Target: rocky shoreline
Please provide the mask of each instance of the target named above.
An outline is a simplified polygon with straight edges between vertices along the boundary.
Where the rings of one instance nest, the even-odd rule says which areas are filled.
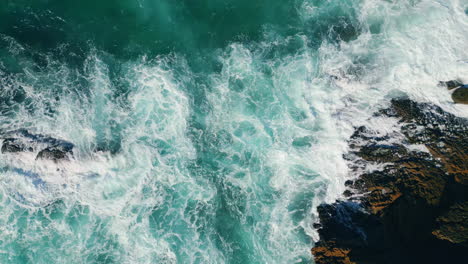
[[[434,105],[414,102],[408,99],[393,99],[389,108],[376,113],[373,117],[396,121],[391,131],[377,131],[364,127],[358,127],[349,142],[351,150],[345,157],[349,162],[353,179],[346,182],[348,188],[344,194],[347,199],[331,204],[322,204],[318,208],[320,222],[315,225],[321,238],[312,250],[316,264],[425,263],[468,263],[468,119],[457,117]]]

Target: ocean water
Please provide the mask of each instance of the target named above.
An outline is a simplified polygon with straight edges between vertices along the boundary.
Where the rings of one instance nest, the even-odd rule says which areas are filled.
[[[312,225],[316,220],[316,206],[340,197],[348,176],[347,165],[342,156],[348,149],[346,141],[355,127],[364,124],[385,129],[387,122],[371,123],[367,119],[393,97],[405,95],[417,101],[432,102],[457,115],[468,116],[468,106],[451,104],[450,92],[436,85],[441,80],[461,79],[468,83],[468,0],[100,0],[1,0],[0,6],[0,135],[19,128],[69,141],[76,145],[72,160],[56,163],[35,159],[35,153],[0,153],[0,263],[314,263],[310,250],[318,237]]]

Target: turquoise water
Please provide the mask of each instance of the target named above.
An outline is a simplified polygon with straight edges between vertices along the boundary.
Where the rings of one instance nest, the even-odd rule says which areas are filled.
[[[0,132],[23,128],[75,143],[74,159],[56,164],[38,160],[28,153],[0,153],[0,263],[312,263],[310,250],[317,237],[314,227],[316,205],[339,197],[348,172],[342,156],[347,150],[346,140],[355,126],[360,125],[380,106],[385,105],[389,98],[404,93],[416,100],[432,102],[460,115],[467,109],[450,104],[450,95],[436,86],[438,81],[467,77],[468,69],[467,1],[293,0],[289,1],[245,0],[121,0],[115,1],[4,0],[0,5]]]

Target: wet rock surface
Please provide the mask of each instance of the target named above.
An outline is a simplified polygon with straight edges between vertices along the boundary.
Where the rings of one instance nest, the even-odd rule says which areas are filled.
[[[348,189],[345,193],[346,200],[319,206],[318,211],[320,220],[319,229],[320,240],[312,250],[317,263],[468,263],[468,120],[454,116],[433,105],[416,103],[408,99],[398,99],[391,102],[391,107],[380,112],[373,118],[385,118],[399,120],[393,130],[384,133],[363,127],[358,127],[349,142],[352,151],[345,157],[349,160],[350,169],[354,179],[346,182]]]
[[[463,82],[459,80],[452,80],[448,81],[440,81],[439,84],[441,86],[443,86],[450,90],[461,86],[463,85]]]
[[[453,101],[456,103],[463,104],[468,104],[468,85],[464,85],[454,91],[451,96]]]
[[[68,160],[73,154],[74,145],[67,141],[39,134],[30,133],[27,129],[21,129],[19,130],[11,131],[4,134],[1,150],[2,153],[34,152],[38,152],[36,159],[46,159],[55,161],[64,160]]]
[[[3,153],[7,153],[9,152],[11,153],[28,151],[32,151],[32,148],[28,148],[22,141],[15,138],[8,138],[4,139],[1,149],[2,154]]]
[[[59,147],[48,147],[48,148],[41,150],[37,155],[36,159],[46,159],[55,161],[64,160],[68,160],[69,158],[69,152],[71,155],[71,152]]]

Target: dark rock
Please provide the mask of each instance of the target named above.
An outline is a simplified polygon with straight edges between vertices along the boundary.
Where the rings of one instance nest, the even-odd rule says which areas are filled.
[[[4,139],[1,149],[1,152],[4,153],[11,152],[9,153],[22,152],[27,150],[26,146],[19,141],[14,139],[15,138],[6,138],[8,139]]]
[[[74,145],[70,142],[39,134],[34,134],[24,129],[12,131],[5,134],[1,150],[3,154],[8,152],[12,153],[19,152],[38,152],[36,159],[50,159],[56,161],[69,159],[73,154]]]
[[[374,144],[373,144],[367,145],[362,147],[356,154],[360,157],[366,160],[370,161],[391,162],[397,160],[406,153],[406,149],[403,146],[399,145]]]
[[[351,180],[347,180],[345,183],[345,186],[350,186],[355,182]]]
[[[457,80],[451,80],[449,81],[440,81],[439,84],[441,86],[443,86],[450,90],[461,86],[464,84],[461,81]]]
[[[339,241],[340,245],[350,248],[360,248],[365,247],[380,248],[384,245],[378,242],[383,240],[383,225],[378,220],[376,216],[367,212],[361,204],[350,202],[337,202],[332,205],[325,204],[318,207],[318,211],[321,221],[322,227],[319,231],[320,237],[327,241]]]
[[[323,226],[319,223],[315,223],[314,222],[313,227],[317,229],[322,227]]]
[[[451,96],[453,101],[456,103],[464,104],[468,104],[468,87],[464,87],[464,86],[457,89],[453,92]]]
[[[56,162],[60,160],[69,160],[69,155],[73,155],[71,151],[67,151],[63,149],[55,147],[50,147],[45,149],[44,149],[39,152],[36,157],[36,161],[38,159],[45,159],[52,160]]]
[[[433,231],[433,235],[442,240],[446,240],[454,244],[461,244],[468,248],[468,202],[464,201],[466,202],[457,203],[451,206],[447,212],[437,218],[437,228]]]
[[[378,115],[399,118],[401,125],[387,135],[381,135],[365,127],[357,128],[349,142],[355,159],[349,159],[350,163],[351,173],[357,173],[354,180],[349,180],[344,184],[349,188],[345,193],[346,201],[338,201],[331,205],[321,205],[318,209],[321,226],[318,230],[321,239],[312,250],[317,264],[330,263],[468,263],[468,226],[468,120],[454,116],[433,105],[416,103],[408,99],[392,100],[391,108],[380,111]],[[363,173],[365,166],[378,163],[384,166],[382,170]],[[409,143],[425,147],[429,152],[411,150],[406,147]],[[388,139],[399,139],[402,144],[388,144]]]
[[[349,197],[353,195],[353,192],[350,190],[345,190],[343,194],[345,197]]]

